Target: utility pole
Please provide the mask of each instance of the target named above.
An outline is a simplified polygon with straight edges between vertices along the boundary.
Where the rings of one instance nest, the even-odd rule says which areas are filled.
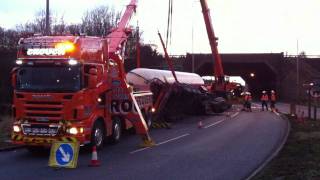
[[[136,53],[137,65],[136,63],[137,68],[140,68],[141,66],[141,58],[140,43],[140,36],[139,31],[139,27],[137,24],[137,29],[135,30],[137,30],[136,34],[137,32],[136,41]]]
[[[195,62],[193,61],[195,61],[194,48],[194,28],[192,23],[192,73],[196,72],[195,71],[195,67],[193,66],[195,66]]]
[[[297,83],[296,81],[297,85],[296,88],[297,88],[296,92],[297,94],[296,99],[298,104],[299,102],[299,97],[300,91],[299,87],[300,89],[299,85],[300,81],[299,72],[300,71],[299,64],[299,40],[297,40],[297,55],[296,64],[297,78],[296,76]]]
[[[46,30],[46,35],[50,35],[50,14],[49,10],[50,12],[49,7],[49,0],[46,0],[46,27],[45,32]]]
[[[192,43],[192,61],[191,72],[194,73],[195,73],[195,62],[194,47],[194,16],[192,16],[192,32],[191,36],[193,37],[191,37]],[[193,8],[194,6],[194,1],[192,4],[192,9],[195,9]],[[194,13],[193,11],[192,13]]]

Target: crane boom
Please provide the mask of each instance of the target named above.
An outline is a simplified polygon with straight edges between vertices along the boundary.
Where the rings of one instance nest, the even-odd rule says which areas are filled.
[[[110,53],[114,53],[121,49],[122,48],[124,43],[127,41],[128,37],[128,35],[131,31],[131,30],[127,28],[129,22],[132,16],[136,10],[137,4],[137,0],[131,0],[130,4],[128,5],[120,21],[115,29],[108,35],[107,36],[108,39],[110,39],[109,50]]]
[[[158,34],[158,35],[160,39],[165,55],[165,58],[167,62],[169,68],[174,78],[176,83],[178,83],[178,81],[173,65],[172,61],[167,52],[167,50],[161,35],[159,31]]]
[[[214,57],[214,75],[216,79],[216,80],[224,82],[224,75],[222,63],[220,55],[218,51],[218,47],[217,39],[215,35],[211,19],[210,15],[210,11],[208,7],[207,2],[206,0],[200,0],[202,11],[206,27],[208,37],[212,53],[213,59]]]

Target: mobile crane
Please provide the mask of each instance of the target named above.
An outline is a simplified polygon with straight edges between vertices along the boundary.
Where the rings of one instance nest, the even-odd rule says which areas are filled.
[[[221,96],[226,98],[228,93],[232,91],[234,89],[238,87],[237,84],[226,81],[226,77],[223,69],[221,57],[218,50],[218,41],[217,43],[218,38],[215,35],[210,15],[210,11],[208,7],[207,2],[206,0],[200,0],[203,16],[206,27],[208,37],[211,49],[213,61],[213,69],[215,80],[211,85],[211,92],[215,93],[216,95]]]
[[[120,139],[122,130],[134,127],[136,131],[143,139],[143,146],[150,146],[154,144],[148,132],[147,124],[143,116],[152,110],[152,93],[144,91],[134,93],[126,80],[123,55],[125,45],[131,30],[127,27],[131,17],[136,9],[137,0],[131,0],[116,28],[105,37],[92,37],[84,35],[76,36],[35,36],[19,40],[16,66],[12,71],[12,84],[14,88],[13,111],[14,122],[11,139],[13,143],[26,145],[31,150],[38,147],[49,146],[55,141],[77,141],[81,145],[90,144],[100,149],[107,137],[116,144]]]

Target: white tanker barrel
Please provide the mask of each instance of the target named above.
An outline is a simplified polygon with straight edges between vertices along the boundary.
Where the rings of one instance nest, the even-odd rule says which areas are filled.
[[[150,69],[144,68],[136,68],[138,69],[134,69],[129,72],[128,72],[126,77],[128,82],[129,83],[135,86],[141,87],[145,86],[147,87],[149,83],[156,80],[160,80],[161,82],[166,83],[173,84],[175,81],[171,71],[165,70]],[[204,85],[204,81],[198,74],[192,73],[180,72],[176,72],[177,80],[178,78],[179,83],[198,86]]]
[[[163,119],[167,119],[170,117],[174,117],[178,115],[190,114],[191,115],[201,114],[205,114],[207,110],[206,106],[212,107],[214,112],[222,112],[223,106],[222,101],[218,100],[212,95],[199,86],[204,86],[204,80],[198,75],[194,73],[176,72],[176,75],[179,83],[175,83],[175,81],[171,71],[166,70],[162,70],[142,68],[137,68],[127,73],[126,78],[128,83],[134,87],[134,91],[152,91],[154,103],[157,101],[159,96],[161,92],[170,93],[160,97],[165,97],[164,100],[160,100],[164,105],[159,108],[158,116],[166,117]],[[156,119],[162,119],[161,117]]]

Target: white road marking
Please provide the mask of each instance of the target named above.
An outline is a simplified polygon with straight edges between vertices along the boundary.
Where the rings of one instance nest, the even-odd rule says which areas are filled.
[[[280,115],[278,112],[274,111],[274,112],[277,116],[281,116]]]
[[[133,154],[150,148],[152,147],[146,147],[144,148],[138,149],[134,151],[130,152],[130,154]]]
[[[177,140],[186,136],[190,135],[191,134],[187,133],[186,134],[173,138],[159,143],[155,145],[158,146],[172,141]]]
[[[184,134],[180,136],[166,140],[156,144],[155,146],[159,146],[163,144],[169,143],[169,142],[177,140],[187,136],[191,134],[187,133],[185,134]],[[139,149],[138,149],[134,151],[130,152],[130,154],[132,154],[143,151],[147,149],[149,149],[152,147],[147,147]]]
[[[184,134],[180,136],[166,140],[156,144],[155,146],[157,146],[171,142],[182,138],[190,135],[191,134],[187,133],[185,134]],[[144,148],[138,149],[130,152],[130,154],[132,154],[146,150],[152,148],[150,147],[146,147]],[[219,124],[224,121],[226,120],[221,120],[219,121],[218,121],[214,123],[208,125],[204,127],[205,129]],[[230,116],[232,118],[236,117],[239,113],[240,112],[237,112],[235,113]]]
[[[208,128],[216,125],[224,121],[225,120],[221,120],[219,121],[218,121],[209,125],[205,126],[204,128]]]

